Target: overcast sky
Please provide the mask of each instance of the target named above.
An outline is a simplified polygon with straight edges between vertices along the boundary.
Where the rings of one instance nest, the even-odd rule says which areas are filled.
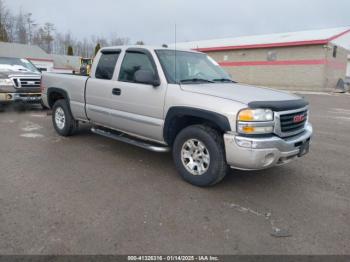
[[[112,34],[117,34],[122,37],[129,37],[132,42],[142,40],[148,44],[158,44],[174,42],[174,25],[177,24],[177,31],[178,41],[187,41],[270,33],[315,29],[343,26],[350,26],[350,0],[223,0],[115,0],[100,0],[96,1],[84,0],[5,0],[6,5],[14,11],[21,9],[26,12],[32,12],[34,19],[40,23],[51,22],[55,24],[58,31],[63,32],[69,31],[77,38],[89,37],[93,35],[108,37]]]

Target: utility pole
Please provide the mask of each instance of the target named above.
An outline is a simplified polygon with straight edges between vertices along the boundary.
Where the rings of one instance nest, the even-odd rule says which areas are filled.
[[[26,20],[28,27],[28,41],[31,46],[32,42],[32,34],[33,36],[32,32],[33,28],[37,26],[37,24],[35,24],[31,17],[32,17],[32,13],[28,13],[26,16]]]

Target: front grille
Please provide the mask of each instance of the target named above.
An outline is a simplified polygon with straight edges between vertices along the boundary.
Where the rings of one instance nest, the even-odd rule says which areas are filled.
[[[12,78],[16,88],[40,88],[40,85],[41,81],[40,77],[14,77]]]
[[[297,133],[298,131],[302,131],[305,127],[308,117],[308,110],[303,110],[305,111],[301,111],[289,114],[282,115],[281,113],[280,118],[280,122],[281,132],[284,133]],[[298,122],[295,118],[299,118]]]

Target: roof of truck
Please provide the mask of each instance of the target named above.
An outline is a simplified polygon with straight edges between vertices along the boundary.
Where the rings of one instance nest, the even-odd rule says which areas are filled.
[[[174,50],[176,49],[173,47],[156,46],[148,45],[125,45],[123,46],[114,46],[101,48],[101,50],[113,50],[118,49],[125,50],[133,48],[138,48],[145,49],[150,51],[157,50]],[[176,50],[178,51],[182,51],[195,52],[200,53],[197,51],[184,48],[177,48]]]

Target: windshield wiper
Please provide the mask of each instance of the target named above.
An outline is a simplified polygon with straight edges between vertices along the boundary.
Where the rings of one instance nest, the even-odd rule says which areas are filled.
[[[209,83],[213,83],[215,82],[210,80],[198,78],[194,78],[192,79],[186,79],[180,80],[180,83],[196,82],[202,82]]]
[[[224,82],[233,83],[237,83],[237,82],[227,78],[223,78],[219,79],[213,79],[214,82]]]

